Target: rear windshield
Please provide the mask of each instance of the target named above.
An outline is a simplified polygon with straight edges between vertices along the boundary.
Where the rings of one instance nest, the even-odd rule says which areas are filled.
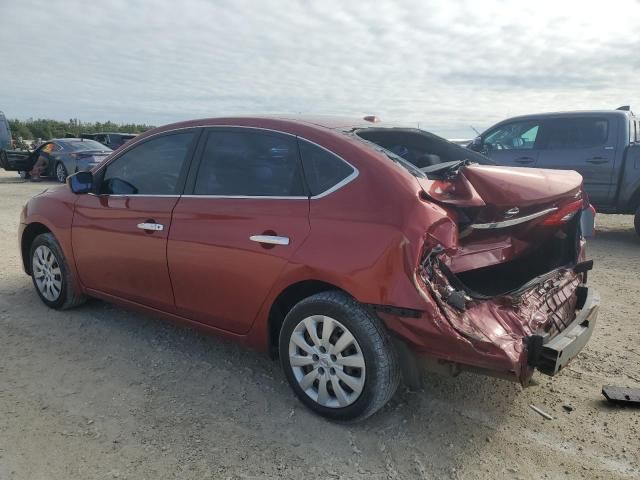
[[[80,141],[65,142],[65,146],[72,151],[108,151],[112,150],[100,143],[96,141],[88,139]]]
[[[359,130],[355,132],[358,137],[374,144],[393,161],[407,170],[412,174],[419,177],[426,177],[425,173],[421,169],[445,163],[467,160],[475,163],[493,165],[492,161],[482,155],[430,133],[419,129],[391,128],[370,128]]]

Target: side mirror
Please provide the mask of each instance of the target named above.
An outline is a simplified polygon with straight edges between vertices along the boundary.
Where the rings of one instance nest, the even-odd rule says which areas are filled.
[[[85,194],[93,191],[94,185],[93,176],[91,172],[81,171],[69,176],[67,179],[67,182],[72,192],[76,194]]]
[[[478,136],[473,140],[471,144],[469,144],[468,148],[476,152],[481,152],[485,149],[482,137]]]

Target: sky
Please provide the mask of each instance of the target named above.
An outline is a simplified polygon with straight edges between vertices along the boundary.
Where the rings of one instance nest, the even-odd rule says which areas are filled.
[[[319,0],[144,0],[102,0],[95,2],[68,0],[0,0],[0,109],[10,118],[49,118],[63,120],[134,122],[158,125],[186,119],[238,114],[296,113],[358,116],[374,114],[385,120],[413,124],[450,138],[473,138],[472,126],[480,131],[509,116],[546,111],[589,109],[610,109],[640,101],[640,0],[593,1],[541,0],[525,3],[520,0],[444,1],[418,0],[375,1]]]

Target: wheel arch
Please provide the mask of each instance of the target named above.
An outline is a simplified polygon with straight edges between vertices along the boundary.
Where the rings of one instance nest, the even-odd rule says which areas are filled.
[[[335,290],[350,294],[338,286],[324,281],[313,279],[307,279],[290,284],[279,293],[271,305],[268,316],[269,353],[273,358],[277,358],[280,331],[285,318],[288,312],[300,301],[313,295],[321,292]]]
[[[24,271],[29,275],[31,275],[29,256],[32,243],[37,236],[44,233],[53,233],[45,224],[38,222],[33,222],[26,226],[22,234],[20,244]]]

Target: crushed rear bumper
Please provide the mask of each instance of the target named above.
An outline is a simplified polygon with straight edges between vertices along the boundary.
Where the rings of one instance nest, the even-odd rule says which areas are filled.
[[[574,358],[575,358],[588,342],[594,330],[600,304],[600,295],[593,289],[581,284],[578,288],[578,303],[576,307],[579,311],[572,323],[563,330],[554,336],[542,335],[537,334],[526,337],[525,341],[527,345],[528,365],[535,368],[545,374],[552,376],[556,374]]]

